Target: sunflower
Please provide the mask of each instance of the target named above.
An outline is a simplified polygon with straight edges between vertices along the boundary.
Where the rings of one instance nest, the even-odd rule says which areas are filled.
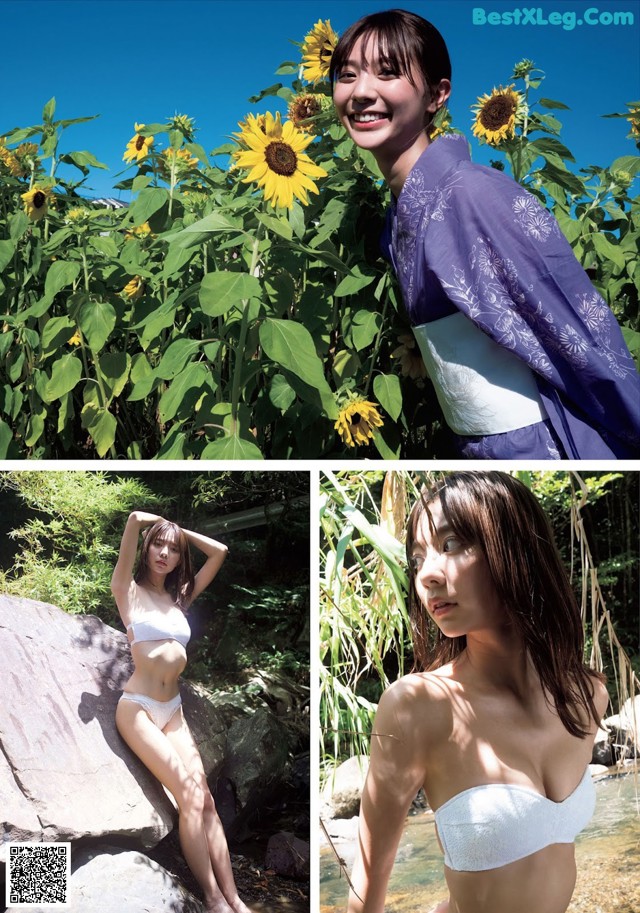
[[[183,175],[197,166],[199,162],[197,158],[191,155],[187,149],[182,148],[176,149],[169,147],[163,151],[160,165],[161,173],[166,179],[170,179],[171,171],[173,166],[175,175]]]
[[[632,103],[627,106],[630,108],[628,116],[626,118],[631,125],[629,137],[636,138],[640,137],[640,104],[636,103]]]
[[[303,66],[303,78],[308,82],[315,84],[327,78],[329,74],[331,59],[338,41],[338,36],[332,28],[329,21],[318,20],[312,29],[306,36],[302,44]]]
[[[431,142],[439,136],[451,132],[451,116],[448,108],[442,107],[437,111],[428,128],[428,134]]]
[[[398,358],[400,363],[400,369],[402,376],[410,378],[419,382],[427,377],[427,371],[419,349],[417,349],[415,337],[411,334],[403,334],[398,337],[399,346],[391,353],[391,358]]]
[[[368,445],[373,436],[373,428],[383,426],[383,421],[375,404],[357,396],[352,396],[349,402],[340,409],[339,416],[334,426],[345,444],[350,447],[354,447],[358,445]]]
[[[505,88],[493,89],[491,95],[485,95],[478,98],[478,104],[471,107],[475,112],[475,120],[472,131],[476,137],[483,138],[489,145],[498,146],[503,140],[515,137],[515,122],[520,120],[526,107],[522,96],[511,85]]]
[[[0,161],[12,176],[19,176],[20,172],[20,166],[12,151],[6,148],[6,144],[4,138],[0,138]]]
[[[185,139],[189,142],[193,141],[196,131],[194,119],[186,115],[176,113],[173,117],[168,119],[168,124],[171,129],[181,132]]]
[[[144,136],[139,133],[140,130],[144,129],[145,125],[136,123],[135,126],[136,133],[128,143],[126,149],[123,160],[129,163],[135,161],[139,162],[146,157],[154,141],[153,136]]]
[[[267,112],[262,126],[257,119],[249,116],[244,124],[240,124],[242,132],[236,135],[242,148],[232,154],[238,168],[251,169],[247,177],[243,179],[244,183],[257,182],[259,187],[263,187],[265,198],[274,207],[278,206],[292,208],[295,195],[304,205],[308,204],[307,190],[318,194],[318,190],[311,178],[325,177],[328,172],[314,164],[303,151],[313,141],[313,137],[297,129],[291,121],[281,122],[279,112],[275,118]]]
[[[331,118],[333,122],[333,104],[331,99],[327,96],[315,93],[303,93],[293,97],[288,106],[288,116],[295,126],[308,132],[316,132],[319,118],[329,110],[331,113]]]
[[[148,222],[146,222],[125,231],[125,241],[133,240],[137,238],[140,239],[151,238],[155,237]]]
[[[122,291],[122,292],[129,300],[137,300],[142,295],[144,288],[144,284],[142,279],[140,276],[136,276],[129,281]]]
[[[82,338],[79,331],[80,330],[76,330],[74,334],[68,339],[67,344],[77,346],[82,344]]]
[[[52,194],[50,188],[42,188],[36,183],[32,189],[21,195],[21,197],[24,202],[24,209],[31,221],[39,221],[47,214],[49,205],[52,203]]]
[[[19,173],[16,175],[21,177],[29,174],[35,169],[38,159],[39,146],[35,143],[25,142],[17,146],[13,151],[13,153],[19,165]]]

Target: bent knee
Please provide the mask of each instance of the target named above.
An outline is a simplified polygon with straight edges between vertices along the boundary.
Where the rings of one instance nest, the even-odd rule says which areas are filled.
[[[201,784],[192,777],[187,777],[181,784],[176,796],[175,796],[180,812],[189,811],[203,815],[207,807],[207,797],[210,796],[208,789],[203,788]]]

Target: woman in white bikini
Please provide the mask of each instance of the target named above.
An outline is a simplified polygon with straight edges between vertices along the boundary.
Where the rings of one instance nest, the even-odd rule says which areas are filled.
[[[573,840],[592,815],[595,797],[588,768],[594,737],[609,699],[601,676],[583,666],[583,634],[580,615],[548,521],[534,495],[516,479],[501,472],[460,472],[448,474],[421,495],[409,518],[407,534],[411,609],[416,667],[423,670],[401,678],[383,694],[374,723],[369,771],[362,799],[358,847],[348,908],[349,913],[383,913],[387,885],[409,805],[422,786],[435,816],[436,831],[444,854],[445,874],[450,896],[431,913],[566,913],[576,881]]]
[[[130,514],[122,538],[118,560],[112,577],[111,588],[130,641],[135,670],[125,686],[116,710],[116,724],[121,736],[147,767],[174,796],[179,810],[179,835],[185,859],[203,891],[207,913],[250,913],[249,908],[239,899],[233,876],[225,835],[208,786],[200,755],[184,718],[179,690],[179,678],[186,665],[186,649],[191,632],[185,613],[193,600],[204,590],[217,574],[226,557],[227,547],[214,539],[186,530],[153,514],[135,510]],[[188,545],[193,544],[205,554],[206,562],[194,577]],[[137,568],[134,573],[139,534],[147,528]]]

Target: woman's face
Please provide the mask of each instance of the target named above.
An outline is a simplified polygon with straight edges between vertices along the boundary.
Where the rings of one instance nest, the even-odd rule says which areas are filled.
[[[389,63],[379,56],[377,36],[370,35],[357,40],[348,59],[336,75],[333,94],[334,102],[339,118],[356,144],[361,147],[382,155],[400,154],[417,142],[426,140],[425,128],[436,106],[421,74],[414,63],[411,74],[415,85],[406,76],[393,71]]]
[[[435,530],[432,534],[426,510],[418,518],[411,558],[417,596],[428,613],[445,636],[452,637],[472,634],[507,625],[507,617],[494,586],[485,557],[478,546],[465,544],[452,530],[443,514],[440,500],[435,500],[429,506]]]
[[[147,565],[148,569],[156,573],[165,575],[171,573],[179,564],[181,559],[180,554],[179,536],[176,530],[166,529],[161,532],[150,542],[147,557]]]

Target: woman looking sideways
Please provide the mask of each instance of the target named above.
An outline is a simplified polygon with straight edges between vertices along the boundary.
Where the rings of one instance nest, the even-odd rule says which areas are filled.
[[[354,866],[347,913],[383,913],[387,885],[408,808],[421,787],[435,813],[436,832],[444,855],[445,874],[450,896],[431,913],[566,913],[576,881],[573,841],[593,813],[595,797],[589,769],[594,737],[609,699],[601,676],[583,666],[583,630],[578,607],[546,517],[533,494],[521,482],[501,472],[453,472],[422,493],[408,519],[406,549],[410,572],[410,609],[416,671],[398,680],[382,696],[374,722],[369,769],[361,804],[358,852]]]
[[[526,189],[498,170],[470,163],[467,139],[457,134],[430,139],[430,123],[451,93],[451,65],[446,44],[435,26],[411,12],[393,10],[364,17],[345,31],[332,56],[330,70],[336,114],[355,143],[373,154],[392,194],[382,246],[394,267],[411,324],[457,452],[464,457],[499,459],[625,458],[640,455],[640,379],[612,312],[590,282],[551,214]]]
[[[125,686],[116,711],[116,724],[120,735],[150,771],[174,795],[179,811],[179,835],[184,856],[204,895],[207,913],[251,913],[238,896],[224,832],[208,787],[200,755],[183,715],[178,680],[186,665],[186,646],[190,637],[190,630],[185,613],[193,601],[213,580],[226,558],[227,547],[213,539],[180,527],[151,513],[135,510],[129,516],[121,541],[119,556],[112,577],[111,588],[128,635],[135,669]],[[189,550],[190,543],[205,554],[207,560],[194,577]],[[139,535],[144,531],[144,539],[137,567],[134,572]]]

